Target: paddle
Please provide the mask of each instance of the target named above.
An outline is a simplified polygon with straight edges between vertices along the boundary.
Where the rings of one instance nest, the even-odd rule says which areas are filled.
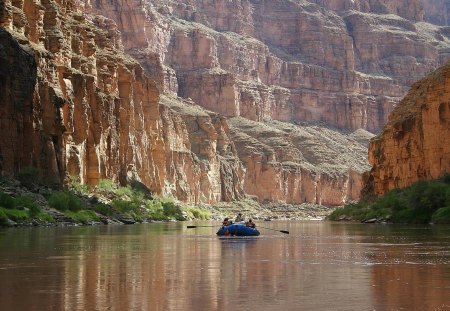
[[[289,231],[285,230],[278,230],[270,228],[269,228],[258,226],[258,228],[261,228],[269,230],[276,231],[287,234],[289,234]]]
[[[187,228],[191,228],[204,227],[217,227],[221,225],[204,226],[200,226],[192,225],[188,225]]]

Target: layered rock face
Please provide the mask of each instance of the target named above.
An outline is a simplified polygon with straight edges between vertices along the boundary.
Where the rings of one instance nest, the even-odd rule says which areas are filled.
[[[360,195],[362,182],[362,174],[369,168],[365,155],[368,142],[373,135],[363,129],[350,133],[342,133],[316,125],[304,125],[300,126],[278,121],[256,122],[240,117],[236,117],[229,120],[233,139],[236,145],[240,158],[246,167],[245,184],[245,191],[258,197],[261,202],[278,202],[297,203],[310,202],[330,206],[340,205],[344,202],[357,199]]]
[[[262,122],[273,120],[288,122],[322,122],[339,128],[378,131],[385,123],[390,112],[412,83],[448,59],[449,36],[445,29],[425,23],[423,7],[418,0],[304,1],[275,0],[269,1],[236,0],[202,1],[149,1],[144,4],[138,1],[125,2],[117,1],[80,2],[86,11],[104,14],[118,23],[126,51],[135,57],[156,81],[160,90],[187,98],[207,109],[228,117],[232,117],[232,138],[238,146],[239,156],[245,167],[244,189],[249,194],[255,195],[262,201],[286,201],[292,203],[312,202],[334,205],[359,197],[361,174],[367,164],[341,163],[332,152],[327,160],[319,156],[310,163],[301,156],[293,158],[283,154],[286,150],[267,143],[263,136],[241,139],[249,136],[234,120],[248,120]],[[326,130],[343,140],[347,137],[335,131]],[[363,144],[353,150],[365,154]],[[247,149],[255,153],[242,152]],[[300,153],[297,146],[294,153]]]
[[[424,15],[425,20],[431,23],[438,25],[450,25],[450,2],[447,0],[421,0],[424,9],[425,17]]]
[[[366,13],[385,14],[394,14],[406,19],[413,21],[423,21],[424,10],[420,0],[309,0],[309,1],[338,12],[342,11],[353,10]]]
[[[308,1],[304,0],[221,0],[213,1],[121,0],[17,1],[5,0],[0,9],[0,23],[6,31],[1,33],[0,52],[1,75],[0,166],[3,174],[12,174],[27,166],[41,167],[49,181],[58,182],[69,176],[78,176],[82,182],[94,184],[101,178],[111,178],[124,183],[133,179],[141,181],[157,194],[170,194],[184,201],[212,203],[242,198],[245,193],[256,196],[261,201],[336,205],[359,198],[362,172],[368,168],[364,160],[369,131],[376,131],[384,125],[390,112],[411,83],[444,62],[449,56],[450,36],[447,29],[423,22],[423,7],[415,0]]]
[[[421,179],[437,179],[446,172],[450,172],[450,146],[448,142],[450,135],[450,63],[414,84],[408,94],[399,104],[389,118],[389,122],[379,136],[373,139],[370,145],[369,156],[370,162],[373,166],[371,173],[375,194],[383,194],[395,188],[404,188]]]
[[[125,48],[141,62],[145,68],[163,68],[164,75],[157,77],[163,90],[176,92],[180,96],[192,99],[201,106],[228,116],[240,116],[257,121],[274,119],[287,122],[322,121],[339,128],[364,129],[375,131],[381,129],[396,102],[405,94],[409,86],[448,59],[449,36],[446,30],[423,22],[422,7],[418,0],[316,1],[292,1],[286,0],[264,1],[239,0],[199,1],[149,1],[144,5],[133,1],[126,5],[118,0],[82,4],[87,10],[105,14],[116,21],[124,36]]]
[[[121,38],[113,21],[101,16],[87,15],[80,12],[72,1],[59,2],[49,1],[7,1],[2,7],[0,23],[6,30],[0,29],[0,95],[0,168],[2,174],[13,174],[29,166],[40,168],[48,182],[58,183],[68,176],[78,176],[82,182],[95,185],[100,178],[111,178],[122,183],[132,180],[139,180],[155,192],[164,195],[170,194],[188,202],[203,202],[210,203],[241,198],[243,194],[241,176],[243,171],[230,138],[226,122],[220,116],[201,111],[196,114],[180,113],[171,102],[176,101],[180,107],[186,104],[179,100],[161,99],[156,85],[146,75],[141,65],[124,53]]]

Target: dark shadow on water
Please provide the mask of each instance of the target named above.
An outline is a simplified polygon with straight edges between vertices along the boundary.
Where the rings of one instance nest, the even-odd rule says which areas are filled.
[[[258,241],[258,237],[236,237],[238,236],[225,237],[221,236],[223,237],[217,237],[220,242],[221,246],[223,250],[230,249],[236,250],[238,249],[242,250],[243,249],[248,249],[250,245],[251,246],[254,247]]]

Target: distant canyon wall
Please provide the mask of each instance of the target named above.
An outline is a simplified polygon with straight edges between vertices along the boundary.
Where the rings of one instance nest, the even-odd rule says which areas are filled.
[[[374,132],[379,131],[386,122],[389,114],[411,84],[449,59],[450,34],[447,29],[426,23],[424,6],[417,0],[317,1],[256,1],[246,0],[205,2],[193,0],[185,1],[154,1],[144,3],[113,1],[82,2],[86,11],[101,13],[116,21],[124,37],[125,49],[150,71],[162,68],[163,75],[154,75],[160,90],[190,99],[207,109],[232,118],[242,117],[249,120],[261,122],[276,120],[287,122],[322,122],[335,127],[354,130],[362,128]],[[286,165],[284,150],[278,153],[262,137],[251,137],[264,145],[262,149],[252,139],[242,143],[240,130],[233,130],[233,141],[238,144],[239,156],[246,170],[244,188],[247,193],[255,195],[261,200],[299,202],[325,202],[332,205],[360,197],[362,173],[367,166],[360,164],[355,170],[337,160],[323,172],[320,167],[324,162],[297,157],[293,162],[300,167]],[[251,146],[251,156],[242,152],[246,146]],[[322,193],[320,189],[331,189],[328,194]],[[298,168],[312,165],[312,170]],[[330,146],[323,142],[325,150]]]
[[[289,122],[320,121],[335,127],[353,129],[363,128],[373,132],[379,131],[386,122],[389,114],[411,84],[444,63],[449,57],[450,35],[446,29],[423,22],[423,9],[418,1],[304,1],[275,0],[269,1],[235,0],[201,1],[129,1],[126,6],[120,1],[81,2],[85,10],[103,14],[116,21],[123,36],[125,49],[149,69],[163,68],[163,75],[156,77],[161,90],[175,92],[181,97],[190,98],[203,107],[230,117],[241,116],[255,121],[276,120]]]
[[[438,25],[449,26],[450,24],[450,2],[447,0],[421,0],[424,10],[424,15],[425,21]]]
[[[425,0],[309,0],[309,1],[338,12],[340,11],[353,10],[366,13],[383,14],[393,14],[412,21],[418,22],[424,20],[424,10],[421,1]]]

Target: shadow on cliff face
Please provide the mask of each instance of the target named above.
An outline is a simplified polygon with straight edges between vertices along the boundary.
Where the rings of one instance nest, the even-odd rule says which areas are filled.
[[[32,121],[33,97],[37,75],[37,66],[35,60],[33,51],[28,47],[19,43],[11,34],[0,28],[0,136],[0,173],[10,175],[19,169],[28,155],[30,155],[31,145],[30,141],[34,133]]]

